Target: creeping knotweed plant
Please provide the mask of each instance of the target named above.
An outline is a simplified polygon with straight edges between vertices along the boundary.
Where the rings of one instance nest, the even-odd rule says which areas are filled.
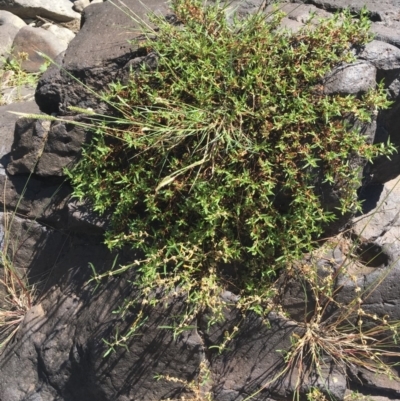
[[[143,255],[131,264],[104,275],[95,275],[95,280],[134,268],[138,273],[135,285],[147,302],[154,303],[154,298],[147,298],[155,287],[164,287],[166,296],[186,294],[187,311],[175,328],[177,333],[190,325],[197,313],[208,306],[219,319],[223,302],[219,296],[224,288],[241,294],[240,305],[262,314],[272,295],[271,283],[279,269],[284,269],[312,247],[315,240],[335,217],[333,210],[326,210],[319,195],[321,186],[334,186],[341,197],[338,207],[342,213],[357,210],[356,191],[360,183],[360,171],[353,166],[352,158],[370,160],[377,156],[391,154],[393,147],[368,144],[364,136],[345,122],[353,120],[369,123],[374,112],[389,105],[382,85],[361,96],[324,95],[320,81],[334,66],[354,60],[351,45],[361,46],[370,39],[368,18],[364,15],[354,21],[348,13],[321,22],[315,29],[304,29],[295,35],[277,29],[284,14],[276,11],[267,19],[260,13],[228,23],[224,8],[219,4],[205,5],[199,0],[175,0],[171,3],[177,18],[173,24],[160,17],[152,16],[151,21],[158,29],[143,28],[145,33],[137,43],[142,49],[143,63],[133,71],[127,84],[115,83],[106,98],[120,113],[117,119],[108,119],[97,126],[93,142],[84,152],[81,162],[70,174],[76,196],[89,198],[98,212],[110,214],[112,222],[105,242],[113,249],[129,244]],[[125,309],[137,300],[127,300]]]

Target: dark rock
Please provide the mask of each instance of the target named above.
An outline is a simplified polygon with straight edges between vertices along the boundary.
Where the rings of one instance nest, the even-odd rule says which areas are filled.
[[[379,70],[383,71],[398,70],[400,69],[400,49],[394,46],[377,40],[373,40],[373,41],[365,45],[365,46],[361,53],[356,56],[363,60],[367,61],[373,65]]]
[[[352,94],[356,95],[364,93],[376,86],[376,69],[372,64],[364,62],[357,62],[353,64],[341,66],[336,68],[324,78],[324,94]]]
[[[387,320],[391,322],[398,321],[400,317],[400,284],[398,279],[400,271],[400,267],[398,262],[392,261],[383,268],[376,269],[365,276],[363,285],[364,295],[363,309],[372,315],[376,315],[381,318],[386,315]]]
[[[9,112],[28,113],[36,114],[40,112],[35,102],[31,101],[30,102],[16,103],[4,106],[0,106],[0,175],[4,175],[4,169],[9,162],[10,158],[10,153],[13,141],[14,141],[14,129],[16,122],[20,117],[16,115]]]
[[[322,369],[319,376],[311,374],[307,377],[300,378],[295,366],[282,376],[281,372],[287,367],[282,352],[290,349],[292,336],[300,336],[304,335],[304,329],[300,327],[294,322],[272,313],[264,320],[254,314],[249,314],[244,318],[241,312],[232,308],[226,310],[224,323],[214,325],[207,329],[207,319],[203,320],[200,326],[204,332],[205,343],[210,347],[216,346],[224,342],[225,332],[232,333],[235,326],[240,329],[230,342],[222,353],[214,352],[210,355],[214,384],[214,398],[218,400],[242,400],[254,393],[252,400],[287,399],[292,399],[295,389],[301,390],[302,393],[309,391],[313,387],[319,388],[324,392],[328,392],[335,399],[343,399],[346,386],[344,375],[334,366],[331,371]],[[331,365],[327,361],[326,366]]]
[[[54,267],[60,254],[62,254],[64,244],[66,241],[67,236],[61,232],[52,230],[41,225],[35,221],[21,218],[12,213],[4,213],[0,212],[0,225],[6,234],[0,240],[0,248],[6,253],[13,268],[23,271],[29,282],[36,285],[37,288],[43,284]],[[46,247],[46,253],[41,252]]]
[[[39,221],[54,227],[66,227],[68,218],[67,210],[65,208],[68,201],[71,195],[72,189],[62,180],[44,180],[31,176],[26,175],[14,176],[0,175],[0,192],[2,195],[0,198],[0,210],[6,210],[20,214],[28,218]]]
[[[361,385],[352,385],[351,388],[346,391],[345,400],[364,401],[400,401],[400,399],[398,398],[388,397],[380,395],[371,395],[371,391],[367,388],[366,388]]]
[[[388,110],[384,110],[379,112],[377,123],[378,127],[377,134],[375,140],[376,143],[386,143],[390,138],[390,142],[398,149],[400,149],[400,121],[399,117],[400,109],[400,100],[398,99]],[[372,184],[382,184],[395,178],[400,175],[400,154],[398,151],[389,157],[391,158],[381,157],[374,160],[372,165],[368,166],[369,181]]]
[[[391,99],[396,100],[400,93],[400,49],[392,45],[380,41],[374,40],[366,45],[362,52],[358,56],[358,58],[368,61],[377,68],[377,82],[381,82],[383,80],[389,91]]]
[[[381,317],[387,315],[387,320],[400,320],[400,283],[397,278],[400,273],[400,247],[398,239],[400,235],[400,224],[398,202],[400,190],[399,179],[395,179],[385,184],[374,209],[365,214],[354,219],[352,230],[360,249],[364,254],[363,258],[365,267],[354,274],[362,279],[361,286],[364,299],[363,308],[372,314],[376,314]]]
[[[400,72],[397,73],[393,74],[392,74],[388,77],[386,77],[386,85],[388,89],[390,96],[391,99],[399,99],[400,97]]]
[[[332,15],[324,10],[310,4],[302,4],[291,3],[287,4],[283,4],[282,6],[279,6],[279,10],[287,13],[287,17],[292,20],[294,20],[303,24],[311,20],[311,13],[315,17],[310,21],[313,23],[318,23],[318,20],[322,18],[330,18]],[[271,5],[266,8],[266,13],[273,12],[275,6]]]
[[[123,68],[129,60],[141,55],[137,44],[131,44],[127,42],[138,36],[137,30],[138,26],[130,17],[116,7],[110,2],[107,2],[85,8],[83,16],[83,25],[77,36],[70,44],[61,65],[62,69],[59,75],[55,73],[45,75],[39,83],[36,95],[36,100],[41,110],[47,113],[54,112],[55,108],[53,101],[49,104],[46,87],[51,87],[51,98],[61,102],[60,111],[63,115],[68,114],[68,106],[74,106],[84,108],[91,108],[102,113],[109,108],[101,99],[100,93],[107,91],[107,85],[113,81],[123,78],[124,70]],[[167,6],[158,0],[146,1],[146,6],[134,0],[128,0],[123,3],[132,11],[126,9],[128,13],[135,13],[135,18],[143,18],[151,10],[164,13],[168,12]]]
[[[319,8],[332,12],[347,9],[354,13],[359,13],[364,6],[370,13],[370,17],[373,22],[371,28],[371,32],[375,34],[376,39],[393,45],[400,48],[400,20],[398,10],[400,5],[398,0],[385,0],[384,3],[376,0],[353,0],[350,2],[347,0],[296,0],[295,3],[310,3]]]
[[[359,367],[350,369],[349,376],[356,386],[356,387],[363,388],[364,391],[368,389],[370,394],[381,395],[382,397],[374,397],[368,398],[372,401],[387,401],[398,400],[400,396],[400,385],[398,380],[394,379],[397,375],[394,369],[392,373],[393,377],[392,378],[387,375],[381,374],[377,374],[368,370],[364,368]],[[388,398],[383,397],[385,394]]]
[[[26,72],[39,72],[41,67],[47,60],[38,53],[39,52],[54,60],[61,52],[62,52],[66,49],[66,45],[59,41],[57,37],[49,31],[41,28],[34,28],[30,26],[27,26],[20,29],[15,37],[13,44],[12,57],[19,58],[21,54],[27,54],[27,60],[22,59],[21,66]]]
[[[14,140],[11,151],[11,160],[7,167],[8,173],[12,175],[19,173],[20,174],[28,174],[33,172],[43,152],[50,128],[51,122],[47,120],[36,120],[24,117],[19,119],[16,123]]]
[[[290,32],[295,33],[301,30],[304,26],[301,22],[295,21],[297,20],[286,18],[286,17],[282,19],[280,26],[281,29],[292,31]]]
[[[161,374],[189,382],[196,379],[201,361],[209,364],[213,381],[211,390],[216,400],[241,400],[261,388],[280,373],[286,366],[283,355],[276,350],[288,350],[291,345],[291,335],[303,335],[304,329],[294,322],[271,313],[266,321],[251,313],[244,320],[240,311],[233,306],[226,310],[226,322],[208,327],[207,315],[198,321],[198,328],[189,329],[175,339],[169,330],[162,330],[159,326],[173,326],[175,317],[183,313],[184,300],[177,298],[167,306],[161,305],[144,310],[144,317],[149,317],[137,330],[127,344],[129,351],[120,346],[107,358],[102,358],[108,347],[101,339],[111,341],[117,326],[122,335],[138,317],[140,303],[129,312],[125,322],[112,313],[128,295],[132,299],[135,290],[129,282],[134,280],[134,271],[123,278],[116,278],[104,283],[94,292],[94,285],[87,284],[92,274],[87,264],[92,263],[100,274],[112,267],[115,257],[94,237],[63,235],[33,223],[34,231],[26,242],[28,248],[20,256],[20,263],[29,265],[29,271],[38,273],[32,276],[32,283],[39,277],[45,281],[46,296],[27,314],[14,343],[9,345],[0,357],[0,397],[12,401],[40,398],[47,400],[115,400],[136,399],[152,401],[183,396],[187,391],[180,381],[155,381],[154,375]],[[342,399],[345,388],[344,375],[333,365],[328,371],[322,370],[319,377],[312,375],[300,385],[302,393],[317,387],[329,392],[338,399]],[[299,386],[297,370],[291,370],[283,377],[274,381],[254,399],[259,400],[291,399],[293,391]],[[236,324],[241,328],[222,355],[212,349],[206,351],[205,347],[219,345],[225,337],[225,331],[231,331]],[[29,232],[30,222],[18,219],[16,231]],[[122,252],[117,262],[123,264],[135,257],[131,252]],[[223,296],[228,303],[235,303],[239,299],[228,291]],[[40,260],[51,254],[46,266],[53,265],[49,272]],[[41,245],[34,242],[36,237]]]
[[[323,249],[322,256],[310,256],[297,263],[294,269],[280,276],[276,284],[276,287],[278,291],[277,300],[282,307],[285,313],[293,320],[300,323],[306,323],[310,321],[315,314],[315,310],[316,304],[315,295],[310,286],[310,284],[303,276],[302,269],[315,272],[318,282],[322,284],[325,277],[332,274],[337,274],[340,280],[340,271],[345,262],[345,257],[337,244],[333,244]],[[343,298],[343,289],[340,296]]]
[[[81,153],[82,145],[86,142],[87,134],[83,128],[71,123],[63,122],[52,122],[45,120],[36,120],[23,118],[16,123],[15,132],[15,137],[11,153],[11,161],[6,170],[13,175],[33,172],[39,176],[64,176],[64,168],[69,167],[78,160]]]
[[[328,11],[335,11],[347,9],[357,14],[365,7],[370,11],[370,18],[374,21],[391,22],[395,20],[400,5],[398,0],[386,0],[383,2],[375,0],[353,0],[350,2],[347,0],[312,0],[307,2],[315,5]],[[299,3],[303,3],[306,1],[295,1]]]
[[[386,42],[399,48],[400,48],[400,23],[395,29],[394,27],[390,27],[375,23],[376,24],[372,24],[371,31],[375,36],[376,39],[380,41]]]
[[[355,218],[352,228],[355,235],[362,241],[374,242],[382,246],[386,244],[395,244],[398,240],[400,233],[400,212],[398,208],[398,202],[400,194],[400,178],[396,178],[384,184],[380,191],[379,198],[375,200],[376,206],[367,213]]]
[[[65,55],[65,52],[58,55],[52,64],[48,68],[42,76],[37,86],[35,96],[36,103],[37,103],[42,111],[48,114],[58,113],[62,97],[63,97],[63,79],[61,75],[61,67],[62,61]]]
[[[27,315],[16,340],[0,358],[0,369],[3,373],[0,379],[0,396],[10,401],[21,401],[40,396],[44,393],[53,395],[58,400],[122,400],[126,399],[153,400],[176,398],[186,393],[183,383],[154,380],[154,374],[161,374],[187,381],[195,379],[198,372],[198,366],[205,358],[201,337],[193,329],[174,339],[170,330],[160,330],[157,326],[173,324],[172,316],[180,313],[182,303],[178,300],[166,308],[162,305],[152,310],[146,321],[127,343],[128,350],[119,346],[107,359],[102,356],[109,348],[101,339],[111,340],[117,326],[122,334],[135,321],[139,310],[133,310],[126,323],[119,322],[111,312],[128,293],[132,293],[130,286],[120,280],[111,280],[98,291],[93,292],[93,287],[85,284],[89,277],[88,262],[92,262],[98,269],[105,267],[110,268],[114,258],[105,247],[86,240],[76,238],[71,240],[58,261],[57,272],[65,271],[63,281],[71,283],[63,288],[54,288],[47,294],[46,298]],[[21,358],[29,360],[20,373],[19,362]],[[71,261],[76,267],[70,271]],[[69,279],[65,276],[69,269]]]
[[[100,216],[95,212],[92,209],[90,204],[84,202],[80,202],[76,200],[72,200],[72,201],[68,203],[68,229],[72,231],[89,233],[100,234],[107,228],[109,223],[109,219],[105,216]]]
[[[51,125],[43,152],[39,160],[34,173],[39,176],[64,176],[64,168],[70,167],[77,162],[81,154],[83,144],[85,143],[90,135],[81,127],[72,123],[64,122],[53,122]]]

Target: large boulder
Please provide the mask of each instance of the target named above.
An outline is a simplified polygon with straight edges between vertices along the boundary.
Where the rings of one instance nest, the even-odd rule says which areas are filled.
[[[26,24],[23,19],[20,18],[14,14],[7,11],[1,10],[0,11],[0,26],[2,26],[10,24],[18,28],[22,28],[22,27],[26,26]]]
[[[20,29],[15,37],[13,42],[12,57],[18,59],[22,59],[21,64],[21,68],[26,71],[32,73],[40,71],[41,67],[47,60],[39,53],[43,54],[51,59],[54,59],[67,48],[68,43],[61,41],[50,31],[40,28],[36,28],[29,26],[27,26]],[[20,55],[26,55],[26,58]]]
[[[126,7],[122,10],[110,2],[91,5],[85,8],[83,16],[83,24],[79,33],[69,46],[68,50],[59,65],[43,76],[38,85],[36,93],[36,100],[41,110],[46,113],[58,112],[64,115],[70,113],[67,107],[72,106],[84,108],[90,108],[104,113],[107,106],[101,99],[101,93],[106,92],[108,84],[118,79],[122,79],[129,71],[123,67],[133,58],[140,56],[139,45],[129,42],[140,34],[140,26],[134,19],[146,19],[147,12],[153,11],[168,14],[168,7],[163,1],[157,0],[148,1],[145,5],[135,0],[128,0],[123,2]],[[59,100],[59,105],[54,102],[49,103],[47,95],[50,88],[52,98]],[[135,18],[129,16],[135,14]]]
[[[20,18],[7,11],[0,10],[0,57],[6,57],[10,53],[14,39],[17,34],[22,27],[26,26],[26,23]],[[0,61],[0,66],[3,65],[3,61]]]
[[[56,0],[58,1],[50,0],[2,0],[0,4],[0,10],[6,10],[22,18],[35,18],[38,16],[46,18],[54,21],[65,22],[80,18],[80,14],[72,10],[73,4],[68,0]]]

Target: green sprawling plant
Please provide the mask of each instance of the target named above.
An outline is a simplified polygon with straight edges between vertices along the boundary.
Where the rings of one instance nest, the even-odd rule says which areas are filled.
[[[219,295],[223,289],[232,288],[242,295],[239,306],[261,312],[271,296],[271,282],[279,269],[283,269],[313,247],[313,242],[338,213],[354,212],[358,207],[356,191],[360,184],[360,170],[354,167],[354,160],[371,160],[377,156],[391,153],[394,148],[369,144],[362,134],[345,122],[355,120],[368,123],[376,110],[390,106],[382,85],[360,96],[324,95],[321,79],[336,65],[355,60],[350,47],[363,45],[371,39],[368,20],[365,14],[355,21],[347,12],[320,23],[313,29],[306,28],[294,35],[278,28],[284,13],[277,11],[267,18],[261,12],[228,24],[225,9],[218,4],[204,6],[200,0],[174,0],[172,4],[177,20],[171,23],[160,17],[152,16],[151,21],[158,29],[146,28],[148,32],[136,41],[144,58],[139,68],[132,71],[128,84],[115,83],[106,98],[118,109],[119,117],[99,123],[92,143],[84,152],[83,159],[70,175],[77,197],[90,199],[99,213],[111,215],[111,227],[105,240],[112,249],[128,244],[141,252],[142,258],[104,275],[95,274],[95,280],[133,268],[139,273],[135,284],[146,298],[155,287],[164,287],[167,294],[185,294],[188,304],[187,311],[175,328],[177,332],[184,329],[201,309],[209,307],[218,315],[222,304]],[[330,186],[340,194],[339,211],[327,210],[320,197],[322,189]],[[126,308],[137,300],[128,300]],[[149,297],[146,302],[157,302]]]

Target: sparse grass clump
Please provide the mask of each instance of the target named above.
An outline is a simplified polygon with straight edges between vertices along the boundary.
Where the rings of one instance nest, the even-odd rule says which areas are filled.
[[[238,306],[262,313],[272,296],[271,284],[279,269],[284,269],[313,246],[313,242],[335,217],[335,210],[327,210],[320,196],[322,186],[335,188],[340,195],[340,213],[353,212],[358,208],[356,191],[360,183],[360,170],[354,167],[353,159],[371,160],[378,155],[390,154],[394,148],[369,144],[361,133],[345,122],[353,120],[368,123],[376,110],[390,106],[381,85],[360,96],[325,95],[321,83],[325,74],[341,63],[354,61],[351,45],[360,46],[370,40],[369,23],[366,14],[355,20],[347,13],[322,22],[313,29],[305,29],[294,35],[278,29],[283,14],[277,11],[267,19],[260,13],[228,23],[224,9],[218,4],[205,7],[201,1],[173,0],[176,22],[171,23],[160,17],[151,17],[156,29],[145,28],[148,32],[137,41],[142,50],[143,61],[131,74],[128,84],[113,84],[106,100],[114,105],[120,116],[99,124],[92,144],[86,149],[79,165],[70,174],[76,196],[90,199],[98,212],[111,215],[112,223],[105,242],[113,249],[128,245],[140,251],[142,256],[132,264],[103,275],[95,274],[94,279],[120,273],[132,266],[138,273],[136,284],[147,302],[158,302],[153,298],[146,298],[155,287],[164,287],[167,294],[186,294],[188,311],[174,329],[178,332],[194,319],[198,311],[210,306],[217,318],[223,304],[218,295],[227,288],[242,294]],[[125,310],[136,301],[127,300]]]
[[[0,303],[0,353],[5,346],[13,338],[25,316],[26,312],[29,311],[33,304],[34,290],[28,283],[26,276],[22,269],[18,269],[14,264],[13,258],[15,257],[17,250],[13,248],[13,242],[10,236],[11,228],[13,224],[14,216],[13,214],[5,212],[2,217],[3,232],[0,232],[0,292],[1,296]]]
[[[290,273],[309,288],[307,292],[313,306],[308,311],[306,306],[305,320],[298,325],[304,329],[303,336],[292,336],[292,348],[285,354],[286,372],[296,369],[298,376],[296,384],[296,392],[300,392],[302,381],[309,375],[315,373],[320,377],[324,376],[322,372],[328,370],[334,366],[347,376],[347,372],[352,369],[363,369],[377,375],[382,375],[387,378],[398,380],[398,376],[393,368],[397,366],[400,353],[398,344],[400,324],[399,320],[392,320],[389,315],[380,316],[376,313],[372,313],[363,305],[379,287],[393,269],[397,261],[386,267],[376,281],[365,287],[363,281],[352,272],[354,265],[361,263],[352,256],[346,256],[342,263],[334,268],[331,266],[321,269],[312,260],[297,264]],[[338,285],[339,277],[342,281],[347,281],[347,292],[352,287],[350,300],[340,301],[340,293],[343,285]],[[321,249],[334,248],[342,246],[343,242],[351,242],[338,235],[335,242],[328,242]],[[324,400],[318,396],[319,390],[315,389],[309,393],[310,400]],[[357,246],[355,242],[351,247]]]

